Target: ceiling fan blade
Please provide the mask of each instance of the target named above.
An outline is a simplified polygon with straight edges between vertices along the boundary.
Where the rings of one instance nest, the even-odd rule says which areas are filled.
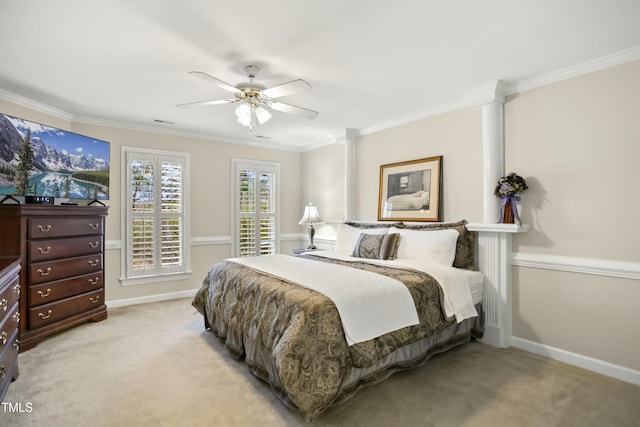
[[[269,105],[270,108],[286,113],[303,117],[309,119],[313,119],[315,118],[320,114],[316,111],[279,102],[271,102]]]
[[[307,82],[301,79],[297,79],[286,83],[263,90],[262,94],[270,98],[277,98],[289,95],[295,93],[303,91],[312,89],[312,86]]]
[[[178,107],[189,106],[201,106],[214,105],[230,103],[238,102],[240,100],[236,98],[231,99],[214,100],[206,101],[195,102],[179,104],[175,105]]]
[[[240,93],[241,91],[235,87],[207,73],[198,71],[191,71],[188,73],[210,83],[214,83],[224,89],[233,93]]]

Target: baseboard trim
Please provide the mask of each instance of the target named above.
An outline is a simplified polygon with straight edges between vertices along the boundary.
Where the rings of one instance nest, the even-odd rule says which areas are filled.
[[[197,288],[192,290],[188,290],[168,293],[121,299],[111,300],[107,300],[106,304],[108,308],[112,308],[123,307],[147,303],[166,301],[176,299],[192,297],[197,293]]]
[[[516,337],[511,337],[511,344],[513,347],[571,365],[586,369],[601,374],[633,384],[640,385],[640,371],[617,365],[604,361],[542,344]]]

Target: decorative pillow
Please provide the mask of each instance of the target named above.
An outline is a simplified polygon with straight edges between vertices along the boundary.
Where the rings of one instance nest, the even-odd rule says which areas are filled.
[[[425,261],[430,264],[452,266],[455,257],[456,243],[458,237],[458,233],[455,229],[435,230],[426,232],[421,230],[401,229],[392,227],[390,233],[399,232],[401,240],[397,252],[397,259],[409,259]]]
[[[402,223],[394,225],[398,228],[429,231],[447,229],[455,229],[459,234],[456,244],[456,252],[453,267],[472,270],[476,270],[475,261],[475,240],[476,236],[474,232],[470,231],[466,228],[467,220],[450,223],[439,223],[412,225]]]
[[[336,240],[335,251],[344,255],[352,255],[357,241],[361,233],[378,235],[383,234],[387,234],[390,227],[370,228],[366,228],[366,230],[360,227],[355,227],[344,223],[339,226]]]
[[[395,258],[400,235],[398,233],[384,234],[373,234],[361,233],[353,251],[353,256],[356,257],[372,259],[381,259],[386,260]]]

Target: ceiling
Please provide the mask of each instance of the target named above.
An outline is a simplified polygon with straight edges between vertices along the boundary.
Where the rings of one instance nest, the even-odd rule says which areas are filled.
[[[77,121],[195,136],[225,142],[258,143],[297,151],[332,140],[335,133],[349,128],[364,132],[421,117],[464,99],[468,91],[499,79],[511,85],[621,52],[640,49],[640,1],[634,0],[465,0],[367,0],[277,1],[180,0],[42,0],[16,1],[2,0],[0,19],[0,96],[15,96],[53,109]],[[250,63],[263,69],[255,80],[269,87],[300,78],[311,83],[313,90],[278,99],[284,102],[321,112],[314,121],[274,111],[272,120],[250,132],[235,121],[234,104],[176,108],[176,104],[230,97],[224,89],[187,74],[192,70],[205,72],[233,85],[247,80],[242,67]]]

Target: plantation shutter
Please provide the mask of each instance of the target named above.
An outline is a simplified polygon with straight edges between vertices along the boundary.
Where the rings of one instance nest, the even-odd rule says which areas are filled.
[[[127,173],[126,228],[127,243],[126,258],[126,277],[131,278],[174,274],[187,272],[186,253],[185,204],[186,155],[172,155],[152,150],[144,150],[139,152],[127,151],[125,156]]]
[[[278,165],[273,163],[233,160],[234,182],[234,248],[235,256],[269,255],[277,253],[277,246],[278,202],[277,198],[278,188]]]

